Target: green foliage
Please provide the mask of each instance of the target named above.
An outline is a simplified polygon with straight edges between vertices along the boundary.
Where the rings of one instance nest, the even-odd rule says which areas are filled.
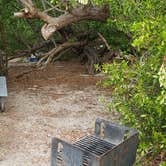
[[[14,12],[17,12],[22,9],[21,3],[20,3],[17,1],[4,0],[0,0],[0,22],[3,22],[3,26],[5,27],[5,34],[7,42],[7,48],[10,54],[11,52],[11,55],[14,51],[23,49],[27,49],[27,45],[31,46],[33,44],[38,42],[40,37],[40,31],[43,24],[40,20],[33,20],[19,19],[14,17]],[[36,5],[39,6],[40,10],[42,8],[41,3],[40,1],[33,1],[34,3],[37,2]],[[0,37],[0,49],[3,42]]]
[[[162,149],[166,147],[166,142],[165,135],[164,131],[166,130],[166,124],[165,126],[166,118],[166,114],[165,110],[166,104],[166,88],[162,85],[165,84],[165,80],[166,74],[161,68],[158,73],[160,67],[158,61],[161,60],[154,56],[153,57],[147,58],[134,64],[131,66],[125,61],[120,62],[122,63],[115,62],[112,64],[104,64],[103,69],[104,73],[108,74],[108,79],[104,83],[105,86],[109,86],[114,87],[112,98],[113,100],[109,105],[110,110],[117,110],[121,114],[121,118],[126,125],[132,126],[138,129],[140,134],[140,141],[141,139],[140,149],[143,155],[151,146],[157,150]]]
[[[111,8],[111,15],[113,19],[109,19],[107,24],[116,27],[117,30],[121,31],[125,34],[130,34],[132,37],[131,45],[135,48],[138,60],[132,64],[125,60],[118,62],[115,61],[111,64],[104,64],[102,67],[102,71],[108,75],[108,79],[103,82],[103,86],[109,86],[113,87],[112,98],[112,102],[107,106],[112,110],[117,110],[121,115],[121,120],[125,124],[138,129],[140,134],[140,142],[139,151],[142,156],[150,150],[160,153],[162,150],[166,149],[166,87],[166,62],[164,58],[166,54],[166,19],[165,12],[166,10],[165,1],[155,0],[136,1],[130,0],[111,0],[109,1]],[[131,52],[127,49],[126,49],[124,54]]]
[[[131,27],[131,29],[134,34],[134,39],[133,46],[136,46],[140,51],[140,47],[142,49],[148,49],[148,53],[150,54],[153,53],[157,53],[155,54],[161,53],[165,54],[166,52],[166,16],[162,15],[163,16],[159,16],[156,18],[150,19],[146,18],[142,21],[136,22],[135,21]]]

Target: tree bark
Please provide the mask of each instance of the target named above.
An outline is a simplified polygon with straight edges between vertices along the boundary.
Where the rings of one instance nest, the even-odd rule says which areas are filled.
[[[52,17],[47,14],[47,13],[39,11],[33,4],[31,0],[20,0],[25,7],[22,11],[15,13],[14,12],[15,17],[22,18],[37,18],[42,20],[47,23],[45,24],[44,25],[41,30],[43,36],[46,40],[52,36],[54,32],[63,28],[64,27],[73,23],[79,22],[83,20],[91,20],[102,21],[102,22],[106,21],[109,16],[109,6],[107,5],[101,6],[103,7],[86,6],[82,6],[75,8],[71,9],[71,11],[61,15],[58,17]]]
[[[99,63],[99,58],[97,53],[93,47],[91,48],[88,46],[87,45],[84,49],[84,53],[87,57],[88,60],[87,61],[86,65],[88,73],[94,75],[96,71],[95,66],[94,65]]]
[[[7,59],[7,47],[6,34],[4,25],[3,21],[0,20],[0,39],[2,46],[1,45],[2,50],[0,50],[0,75],[7,75],[8,62]]]
[[[86,44],[86,41],[72,42],[68,42],[68,41],[56,47],[44,55],[43,58],[41,58],[37,65],[40,66],[43,61],[46,60],[45,62],[45,66],[46,65],[52,61],[56,55],[57,55],[63,51],[69,48],[74,47],[82,46]]]

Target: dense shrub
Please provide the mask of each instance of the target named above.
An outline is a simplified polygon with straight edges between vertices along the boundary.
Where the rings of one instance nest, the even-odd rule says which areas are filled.
[[[109,86],[113,87],[112,98],[112,102],[108,104],[109,110],[115,110],[119,112],[121,116],[120,119],[124,124],[138,129],[140,134],[140,143],[139,150],[141,157],[148,153],[149,154],[163,153],[166,148],[166,18],[165,14],[166,8],[163,1],[156,0],[134,1],[127,0],[120,3],[120,7],[118,8],[119,1],[110,1],[109,1],[112,6],[112,10],[111,13],[117,18],[114,21],[108,20],[112,24],[116,25],[117,29],[127,34],[130,34],[132,39],[131,44],[136,50],[136,55],[130,55],[128,50],[123,51],[123,56],[121,61],[115,61],[111,64],[104,64],[102,67],[102,71],[107,74],[107,78],[103,83],[104,86]],[[134,61],[130,60],[134,57]]]
[[[165,132],[166,128],[165,121],[166,123],[166,114],[165,110],[166,104],[166,88],[165,86],[166,82],[164,64],[160,67],[159,62],[157,62],[161,60],[154,56],[137,62],[131,66],[125,60],[120,63],[115,62],[112,64],[104,64],[103,69],[104,73],[108,74],[108,79],[104,83],[105,86],[110,86],[114,87],[112,97],[112,101],[109,105],[110,110],[117,110],[121,115],[121,119],[125,124],[136,128],[139,130],[141,143],[140,148],[142,154],[151,148],[151,150],[163,150],[166,146]]]

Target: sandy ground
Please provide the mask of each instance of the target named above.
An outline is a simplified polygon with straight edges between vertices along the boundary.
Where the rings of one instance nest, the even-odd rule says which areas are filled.
[[[50,165],[50,160],[51,138],[56,136],[67,141],[72,142],[82,136],[93,132],[95,120],[98,117],[106,119],[113,119],[115,115],[110,116],[110,113],[106,112],[103,104],[99,101],[101,97],[107,98],[105,92],[95,85],[102,77],[100,76],[88,76],[85,72],[84,66],[80,66],[78,62],[58,62],[53,66],[49,67],[43,71],[36,71],[26,74],[21,77],[19,75],[24,72],[32,69],[31,67],[20,64],[13,64],[9,71],[8,85],[9,96],[6,105],[6,112],[0,114],[0,166],[46,166]]]

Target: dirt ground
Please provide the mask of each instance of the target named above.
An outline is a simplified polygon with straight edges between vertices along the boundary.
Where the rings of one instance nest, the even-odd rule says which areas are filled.
[[[56,64],[47,68],[47,69],[40,71],[33,71],[20,77],[20,74],[33,69],[29,65],[16,63],[12,63],[9,71],[8,82],[8,88],[9,96],[6,103],[6,111],[0,114],[0,166],[46,166],[50,165],[50,160],[51,138],[56,137],[72,142],[82,136],[93,132],[95,119],[98,117],[106,119],[113,119],[116,115],[110,117],[110,113],[106,112],[105,109],[104,104],[100,102],[100,98],[108,98],[105,92],[95,84],[103,77],[101,76],[90,76],[85,73],[85,67],[80,65],[78,62],[56,62]]]

